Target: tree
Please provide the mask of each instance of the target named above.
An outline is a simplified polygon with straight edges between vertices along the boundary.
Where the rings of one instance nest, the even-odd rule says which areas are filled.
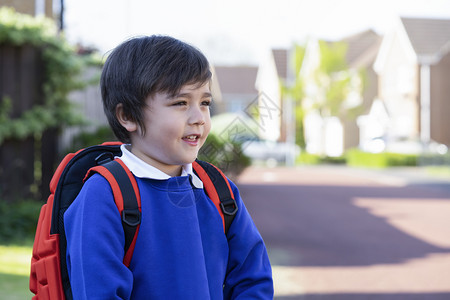
[[[347,62],[347,53],[348,45],[344,42],[309,41],[306,47],[296,47],[293,68],[295,72],[293,78],[293,84],[287,88],[290,96],[297,100],[301,108],[297,110],[298,114],[298,121],[302,123],[308,118],[306,132],[301,131],[302,135],[307,135],[305,145],[309,146],[313,145],[312,152],[323,154],[327,153],[326,146],[327,141],[325,137],[327,129],[342,130],[330,124],[339,123],[343,126],[348,120],[353,120],[361,110],[361,98],[364,82],[363,72],[350,68]],[[342,148],[342,144],[337,147]]]
[[[292,78],[288,78],[288,82],[282,82],[281,86],[282,88],[282,98],[284,99],[288,98],[292,100],[294,105],[295,123],[295,143],[304,149],[305,143],[304,130],[303,123],[304,111],[302,107],[302,100],[304,97],[304,81],[299,75],[305,55],[306,49],[303,45],[296,44],[292,53],[292,66],[290,66],[293,71],[293,75]]]
[[[316,71],[315,78],[315,83],[317,87],[317,97],[314,106],[319,111],[320,115],[324,118],[333,116],[340,117],[344,111],[344,104],[350,91],[351,75],[347,65],[346,58],[347,44],[339,42],[335,43],[330,43],[323,41],[319,41],[320,59],[320,64]]]

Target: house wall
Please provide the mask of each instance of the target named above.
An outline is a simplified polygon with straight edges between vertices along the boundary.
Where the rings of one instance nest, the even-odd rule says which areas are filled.
[[[36,0],[0,0],[0,7],[5,6],[14,7],[17,12],[34,16],[36,12]],[[53,18],[53,0],[42,0],[40,1],[45,2],[45,16],[51,18]]]
[[[343,120],[343,124],[344,130],[343,129],[344,140],[344,144],[343,146],[345,150],[351,149],[352,148],[356,148],[359,144],[359,128],[357,124],[356,119],[353,119],[349,120]]]
[[[258,98],[257,100],[258,95],[257,93],[251,94],[241,94],[223,93],[222,95],[224,104],[223,105],[223,112],[234,113],[243,113],[247,107],[253,103],[256,105]]]
[[[418,97],[418,72],[417,63],[407,55],[407,50],[405,45],[401,42],[398,33],[394,37],[390,48],[387,53],[383,68],[379,74],[379,96],[384,102],[391,120],[390,128],[388,133],[390,136],[414,138],[419,136],[419,121],[418,114],[419,110]]]
[[[450,53],[448,53],[437,65],[431,66],[431,101],[430,105],[431,121],[431,139],[449,146],[450,144],[450,86],[449,82],[450,74]]]
[[[371,66],[366,69],[366,85],[363,92],[362,97],[362,107],[361,111],[358,115],[364,115],[369,114],[372,104],[374,100],[377,96],[378,90],[378,77],[376,73]],[[343,120],[344,132],[344,148],[345,150],[353,148],[358,147],[360,143],[360,134],[359,127],[357,123],[357,115],[353,116],[349,116],[346,120]]]
[[[252,118],[259,118],[258,122],[259,126],[259,136],[264,139],[275,141],[279,140],[281,133],[281,127],[282,105],[280,84],[274,58],[272,52],[270,52],[260,65],[258,71],[255,86],[258,92],[258,105],[253,105],[249,111],[248,107],[246,112],[250,114]],[[250,112],[256,108],[255,114]]]

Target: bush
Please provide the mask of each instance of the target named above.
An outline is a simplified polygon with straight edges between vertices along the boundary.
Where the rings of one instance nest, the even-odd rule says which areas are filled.
[[[40,210],[42,203],[40,202],[28,200],[27,201],[23,200],[11,203],[0,200],[0,240],[3,243],[11,243],[11,242],[20,244],[27,243],[33,240],[35,233]]]
[[[410,154],[388,153],[389,152],[381,153],[370,153],[361,151],[357,149],[353,149],[346,152],[346,158],[348,166],[368,167],[382,168],[386,167],[401,166],[417,166],[418,162],[418,155]]]
[[[199,159],[212,163],[223,171],[229,178],[234,179],[251,163],[250,158],[243,154],[241,144],[221,139],[214,133],[210,133],[199,154]]]

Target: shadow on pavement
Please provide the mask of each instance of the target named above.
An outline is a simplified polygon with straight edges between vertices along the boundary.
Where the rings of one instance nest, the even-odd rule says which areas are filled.
[[[450,253],[450,249],[436,246],[408,234],[389,224],[385,218],[372,215],[367,208],[356,206],[353,202],[355,198],[392,199],[403,201],[434,199],[450,201],[449,193],[439,190],[432,194],[431,190],[413,186],[401,187],[383,186],[280,185],[276,184],[238,184],[241,194],[268,247],[272,264],[282,266],[363,266],[379,264],[395,264],[416,258],[422,258],[435,253]],[[433,299],[450,299],[449,294],[411,295],[367,295],[368,298],[358,298],[358,295],[347,295],[351,298],[341,295],[310,295],[303,299],[429,299],[424,296],[442,297]],[[281,299],[295,299],[293,298],[277,298]]]

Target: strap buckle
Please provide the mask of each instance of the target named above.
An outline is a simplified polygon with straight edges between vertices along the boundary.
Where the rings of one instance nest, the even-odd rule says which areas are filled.
[[[140,213],[139,209],[124,209],[122,212],[122,222],[130,226],[136,226],[140,224],[141,222],[141,211]]]
[[[236,202],[235,199],[231,198],[229,198],[221,201],[220,206],[222,210],[223,213],[229,216],[234,216],[238,210],[238,207]]]
[[[97,165],[102,165],[106,163],[114,160],[114,154],[110,152],[105,152],[99,155],[95,158],[95,161]]]

